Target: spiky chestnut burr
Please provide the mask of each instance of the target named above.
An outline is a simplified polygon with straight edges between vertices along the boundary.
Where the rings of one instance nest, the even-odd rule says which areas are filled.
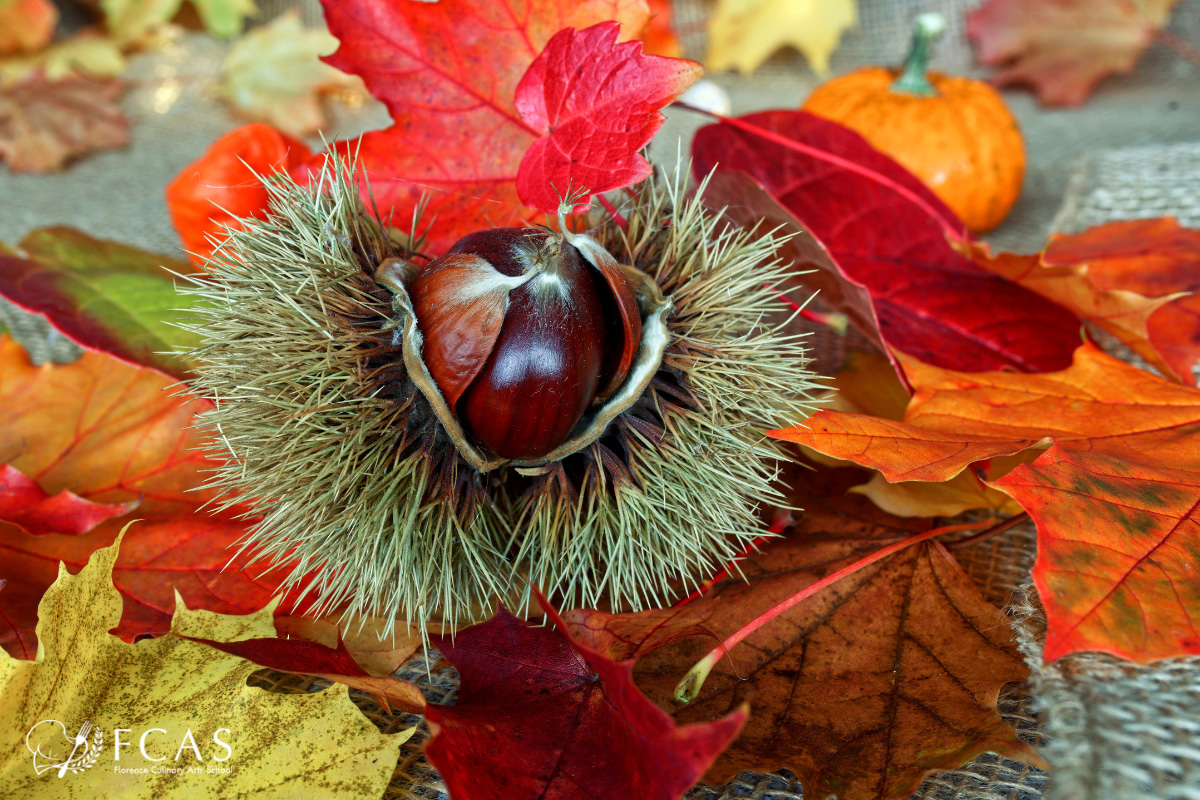
[[[494,454],[505,459],[542,458],[564,442],[594,400],[609,396],[625,381],[642,338],[641,314],[633,287],[615,259],[594,241],[569,231],[560,213],[561,232],[511,227],[489,229],[469,234],[424,268],[409,289],[417,324],[424,338],[423,359],[450,409],[463,421],[467,433]]]
[[[623,210],[624,228],[609,220],[583,234],[555,232],[582,254],[594,279],[598,251],[613,255],[637,299],[642,334],[624,379],[606,397],[601,377],[596,396],[562,443],[539,457],[508,459],[480,446],[443,395],[429,365],[414,302],[419,242],[383,226],[365,210],[352,177],[341,166],[330,165],[306,188],[281,175],[269,182],[271,213],[232,232],[192,288],[203,346],[188,354],[197,364],[193,390],[211,399],[209,452],[224,461],[210,483],[227,490],[226,507],[250,508],[259,519],[243,544],[265,562],[296,565],[288,581],[313,590],[316,612],[341,611],[350,617],[375,614],[423,625],[433,620],[456,624],[489,615],[498,594],[518,604],[532,581],[565,605],[647,607],[695,587],[763,533],[756,507],[783,501],[773,482],[783,450],[762,431],[795,424],[806,415],[814,383],[802,339],[787,334],[773,285],[785,285],[793,267],[774,258],[780,240],[732,228],[703,208],[703,186],[685,200],[686,171],[667,183],[650,180],[638,187],[638,202]],[[603,354],[617,352],[605,334],[600,372],[607,375]],[[606,324],[622,317],[600,303]]]

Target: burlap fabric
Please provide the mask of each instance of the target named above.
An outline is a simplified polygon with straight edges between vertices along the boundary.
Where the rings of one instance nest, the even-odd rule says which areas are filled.
[[[1035,673],[1027,686],[1008,686],[1000,703],[1005,718],[1055,766],[1052,781],[1040,770],[989,754],[927,779],[914,797],[923,800],[1109,800],[1200,800],[1200,659],[1180,659],[1140,668],[1104,656],[1078,655],[1044,667],[1039,658],[1043,619],[1027,590],[1013,603],[1020,643]],[[988,238],[1002,248],[1035,251],[1051,230],[1073,231],[1109,220],[1174,214],[1184,225],[1200,226],[1200,106],[1200,70],[1155,43],[1131,75],[1109,80],[1082,109],[1043,110],[1027,92],[1005,93],[1026,136],[1029,164],[1023,195],[1007,221]],[[178,255],[178,243],[161,200],[164,185],[215,138],[238,124],[212,94],[226,46],[198,34],[178,34],[166,49],[133,57],[126,78],[132,85],[122,104],[134,124],[132,144],[124,150],[95,154],[57,175],[15,175],[0,166],[0,241],[14,243],[34,227],[61,223],[153,251]],[[932,63],[937,70],[979,74],[964,32],[963,12],[977,0],[859,0],[861,26],[846,34],[831,63],[835,74],[865,63],[897,63],[906,51],[910,20],[918,11],[941,10],[950,24]],[[1028,581],[1036,544],[1031,525],[955,553],[989,599],[1002,606]],[[729,93],[734,113],[799,105],[819,80],[798,55],[784,51],[752,76],[716,75],[709,77]],[[358,705],[384,731],[418,725],[418,732],[404,747],[387,798],[445,798],[445,787],[420,750],[429,733],[418,716],[385,714],[369,695],[351,692]],[[742,774],[725,787],[696,787],[688,800],[795,800],[802,795],[795,777],[785,772],[773,775]],[[69,361],[79,350],[40,322],[26,319],[9,306],[0,305],[0,322],[18,334],[39,360]],[[369,99],[349,97],[346,103],[332,103],[328,138],[343,138],[388,123],[382,108]],[[434,702],[453,702],[458,677],[452,668],[419,660],[404,665],[398,676],[419,683]],[[675,0],[677,21],[689,57],[703,58],[706,20],[716,0]],[[668,123],[651,148],[652,160],[674,164],[676,153],[704,121],[687,112],[670,110]],[[316,692],[327,684],[314,679],[262,671],[252,681],[273,691]],[[1183,0],[1169,29],[1187,42],[1200,43],[1200,0]],[[835,364],[846,342],[825,332],[814,340],[822,364]],[[315,0],[299,3],[305,21],[318,25],[321,15]],[[263,21],[293,5],[285,0],[264,0]]]

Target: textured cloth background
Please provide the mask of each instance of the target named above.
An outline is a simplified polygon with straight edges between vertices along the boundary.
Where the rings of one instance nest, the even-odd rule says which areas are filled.
[[[1035,673],[1028,686],[1009,686],[1000,702],[1004,717],[1055,766],[1052,781],[1038,769],[989,754],[925,780],[915,798],[944,800],[1200,800],[1200,659],[1179,659],[1143,667],[1092,654],[1071,656],[1044,667],[1039,656],[1044,619],[1030,592],[1022,591],[1013,606],[1020,644]],[[1131,75],[1107,80],[1082,109],[1043,109],[1028,91],[1004,93],[1025,134],[1029,163],[1023,194],[1008,220],[988,238],[1005,249],[1037,250],[1050,230],[1074,231],[1110,220],[1173,214],[1185,225],[1200,224],[1200,69],[1155,43]],[[165,183],[220,135],[239,124],[211,94],[227,47],[203,35],[178,34],[164,50],[133,57],[127,79],[132,85],[122,104],[134,124],[132,145],[122,150],[95,154],[55,175],[14,174],[0,166],[0,241],[14,243],[32,228],[59,223],[161,253],[179,253],[162,200]],[[963,14],[976,0],[859,0],[860,27],[847,33],[831,64],[835,74],[866,64],[897,64],[905,55],[913,15],[940,9],[950,23],[933,60],[934,69],[981,75],[965,36]],[[708,76],[729,93],[735,115],[767,108],[795,108],[820,81],[797,54],[785,51],[749,78],[726,74]],[[1015,589],[1027,583],[1036,545],[1031,525],[955,554],[993,602],[1006,605]],[[406,743],[387,798],[445,798],[444,786],[419,749],[429,733],[417,716],[385,714],[367,694],[351,693],[380,729],[391,731],[419,723],[420,732]],[[795,800],[802,795],[795,777],[785,772],[771,776],[744,773],[725,787],[696,787],[688,800]],[[78,350],[45,326],[0,303],[0,323],[21,331],[39,359],[70,360]],[[381,106],[371,102],[329,105],[334,119],[325,136],[339,139],[388,124]],[[711,0],[675,0],[677,21],[689,57],[702,59]],[[400,676],[421,684],[434,701],[453,702],[458,680],[453,668],[419,660],[403,666]],[[668,123],[651,148],[652,159],[669,165],[703,119],[672,108]],[[1169,30],[1190,43],[1200,43],[1200,0],[1185,0],[1176,10]],[[253,680],[273,691],[320,691],[322,681],[263,671]],[[266,0],[260,22],[281,13],[294,4]],[[306,22],[319,25],[320,12],[315,0],[299,4]],[[817,337],[817,348],[831,352],[843,346],[835,337]]]

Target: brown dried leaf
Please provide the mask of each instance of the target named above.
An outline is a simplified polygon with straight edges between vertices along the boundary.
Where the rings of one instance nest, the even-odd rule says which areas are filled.
[[[732,649],[708,677],[698,698],[685,707],[672,698],[677,681],[714,646],[713,636],[677,637],[707,630],[720,639],[793,594],[871,552],[929,528],[929,521],[899,519],[876,509],[865,498],[844,494],[863,475],[859,470],[822,470],[785,477],[804,494],[791,498],[806,509],[795,533],[769,544],[739,564],[746,580],[731,574],[710,595],[680,608],[616,615],[578,612],[568,616],[574,635],[616,658],[639,656],[634,670],[638,685],[681,723],[709,721],[748,701],[752,712],[742,735],[717,760],[705,780],[719,785],[742,770],[791,769],[802,779],[806,796],[847,800],[896,800],[910,796],[928,771],[957,767],[986,750],[1039,764],[1038,757],[999,716],[995,704],[1002,685],[1026,676],[1003,615],[987,602],[943,546],[934,540],[916,545],[845,578],[775,618]]]
[[[71,75],[56,81],[48,81],[43,74],[34,74],[12,86],[0,90],[0,157],[15,171],[45,172],[61,168],[70,158],[96,150],[122,146],[129,141],[129,123],[116,103],[125,86],[115,79],[98,80]]]

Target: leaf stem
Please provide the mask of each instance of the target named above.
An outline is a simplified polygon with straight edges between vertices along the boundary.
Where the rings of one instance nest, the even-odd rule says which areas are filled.
[[[965,538],[945,543],[948,548],[955,549],[975,544],[1000,534],[1029,519],[1029,514],[1025,510],[992,526],[980,532]]]
[[[757,549],[761,545],[778,536],[785,529],[793,523],[789,514],[775,521],[768,529],[767,533],[752,540],[733,560],[686,597],[675,603],[673,607],[683,606],[703,596],[705,592],[709,591],[726,576],[736,563]]]
[[[712,669],[732,648],[771,620],[838,581],[880,560],[907,548],[937,536],[991,526],[995,521],[991,519],[978,522],[938,527],[915,535],[878,550],[812,584],[764,612],[725,639],[693,666],[675,688],[674,697],[678,702],[688,703],[698,695]]]
[[[1163,45],[1174,51],[1177,55],[1200,68],[1200,50],[1182,38],[1164,28],[1160,28],[1156,31],[1155,35]]]
[[[728,117],[676,100],[672,105],[704,115],[742,131],[749,133],[786,148],[834,165],[887,187],[918,207],[938,223],[947,237],[956,242],[965,241],[967,237],[961,223],[956,224],[931,205],[917,193],[869,168],[848,159],[769,130],[739,118]]]
[[[624,218],[608,200],[603,194],[594,195],[600,204],[610,216],[615,223],[623,230],[627,229],[627,222]]]

